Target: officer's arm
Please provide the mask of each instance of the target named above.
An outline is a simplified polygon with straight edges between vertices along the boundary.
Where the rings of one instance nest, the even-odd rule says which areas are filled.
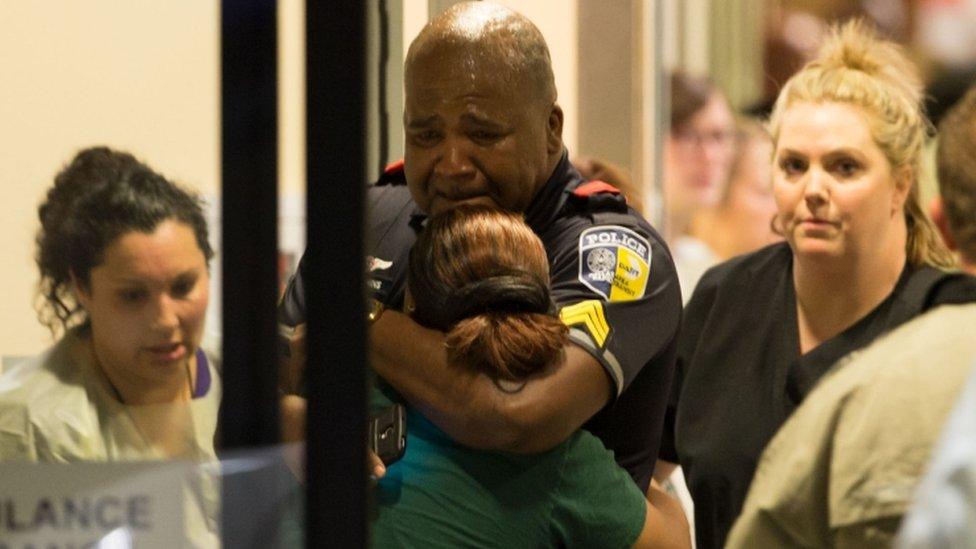
[[[603,368],[592,355],[573,344],[567,344],[562,359],[556,364],[529,378],[521,388],[502,388],[485,374],[462,365],[448,365],[444,334],[421,326],[402,313],[387,310],[370,328],[372,367],[428,418],[459,443],[475,448],[531,453],[547,450],[563,441],[603,407],[612,397],[612,383]]]

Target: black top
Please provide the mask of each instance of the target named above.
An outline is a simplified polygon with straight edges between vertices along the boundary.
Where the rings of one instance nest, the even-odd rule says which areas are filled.
[[[583,425],[614,451],[618,464],[627,469],[642,490],[646,490],[657,454],[673,369],[681,309],[680,294],[672,258],[660,235],[613,192],[583,192],[579,187],[585,181],[564,156],[525,212],[525,221],[542,240],[549,258],[552,296],[564,321],[570,326],[570,339],[591,353],[601,363],[611,379],[619,397]],[[368,190],[369,216],[367,242],[369,285],[375,296],[391,308],[402,307],[409,250],[426,217],[412,201],[401,171],[388,172]],[[279,309],[282,321],[293,326],[305,318],[301,263]]]
[[[766,444],[827,370],[841,357],[870,343],[875,338],[934,305],[944,301],[972,300],[976,293],[972,278],[946,273],[930,267],[904,269],[891,294],[871,312],[838,335],[801,356],[792,269],[793,253],[786,243],[779,243],[716,266],[704,274],[685,310],[679,346],[675,380],[661,451],[662,459],[681,463],[694,504],[698,548],[721,547],[743,504],[759,458]]]

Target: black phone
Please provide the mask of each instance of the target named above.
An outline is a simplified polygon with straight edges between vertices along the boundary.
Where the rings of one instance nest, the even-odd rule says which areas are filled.
[[[368,419],[368,444],[370,449],[377,454],[385,465],[389,465],[400,459],[404,455],[406,448],[406,425],[405,410],[402,405],[397,404]]]

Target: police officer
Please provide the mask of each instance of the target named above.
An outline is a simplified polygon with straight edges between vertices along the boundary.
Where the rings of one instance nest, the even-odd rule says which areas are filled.
[[[389,167],[378,182],[369,188],[368,266],[371,287],[378,304],[370,330],[371,360],[374,370],[412,404],[459,443],[476,448],[526,453],[550,449],[582,426],[600,438],[645,492],[656,457],[673,366],[681,303],[673,262],[661,236],[628,206],[617,190],[604,183],[585,181],[570,163],[562,139],[563,113],[558,104],[548,48],[539,30],[523,15],[482,1],[455,5],[428,24],[410,46],[405,65],[405,159]],[[501,387],[476,369],[447,363],[443,333],[421,327],[402,311],[407,255],[427,216],[469,202],[520,212],[545,245],[550,265],[552,296],[572,334],[560,361],[516,389]],[[282,319],[293,326],[305,318],[301,267],[282,302]]]

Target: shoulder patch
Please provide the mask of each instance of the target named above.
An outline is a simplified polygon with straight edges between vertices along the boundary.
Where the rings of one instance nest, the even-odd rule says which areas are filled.
[[[588,228],[581,233],[579,241],[579,281],[602,296],[609,301],[628,301],[643,297],[647,287],[651,261],[651,249],[647,239],[632,230],[621,226],[610,225]]]

